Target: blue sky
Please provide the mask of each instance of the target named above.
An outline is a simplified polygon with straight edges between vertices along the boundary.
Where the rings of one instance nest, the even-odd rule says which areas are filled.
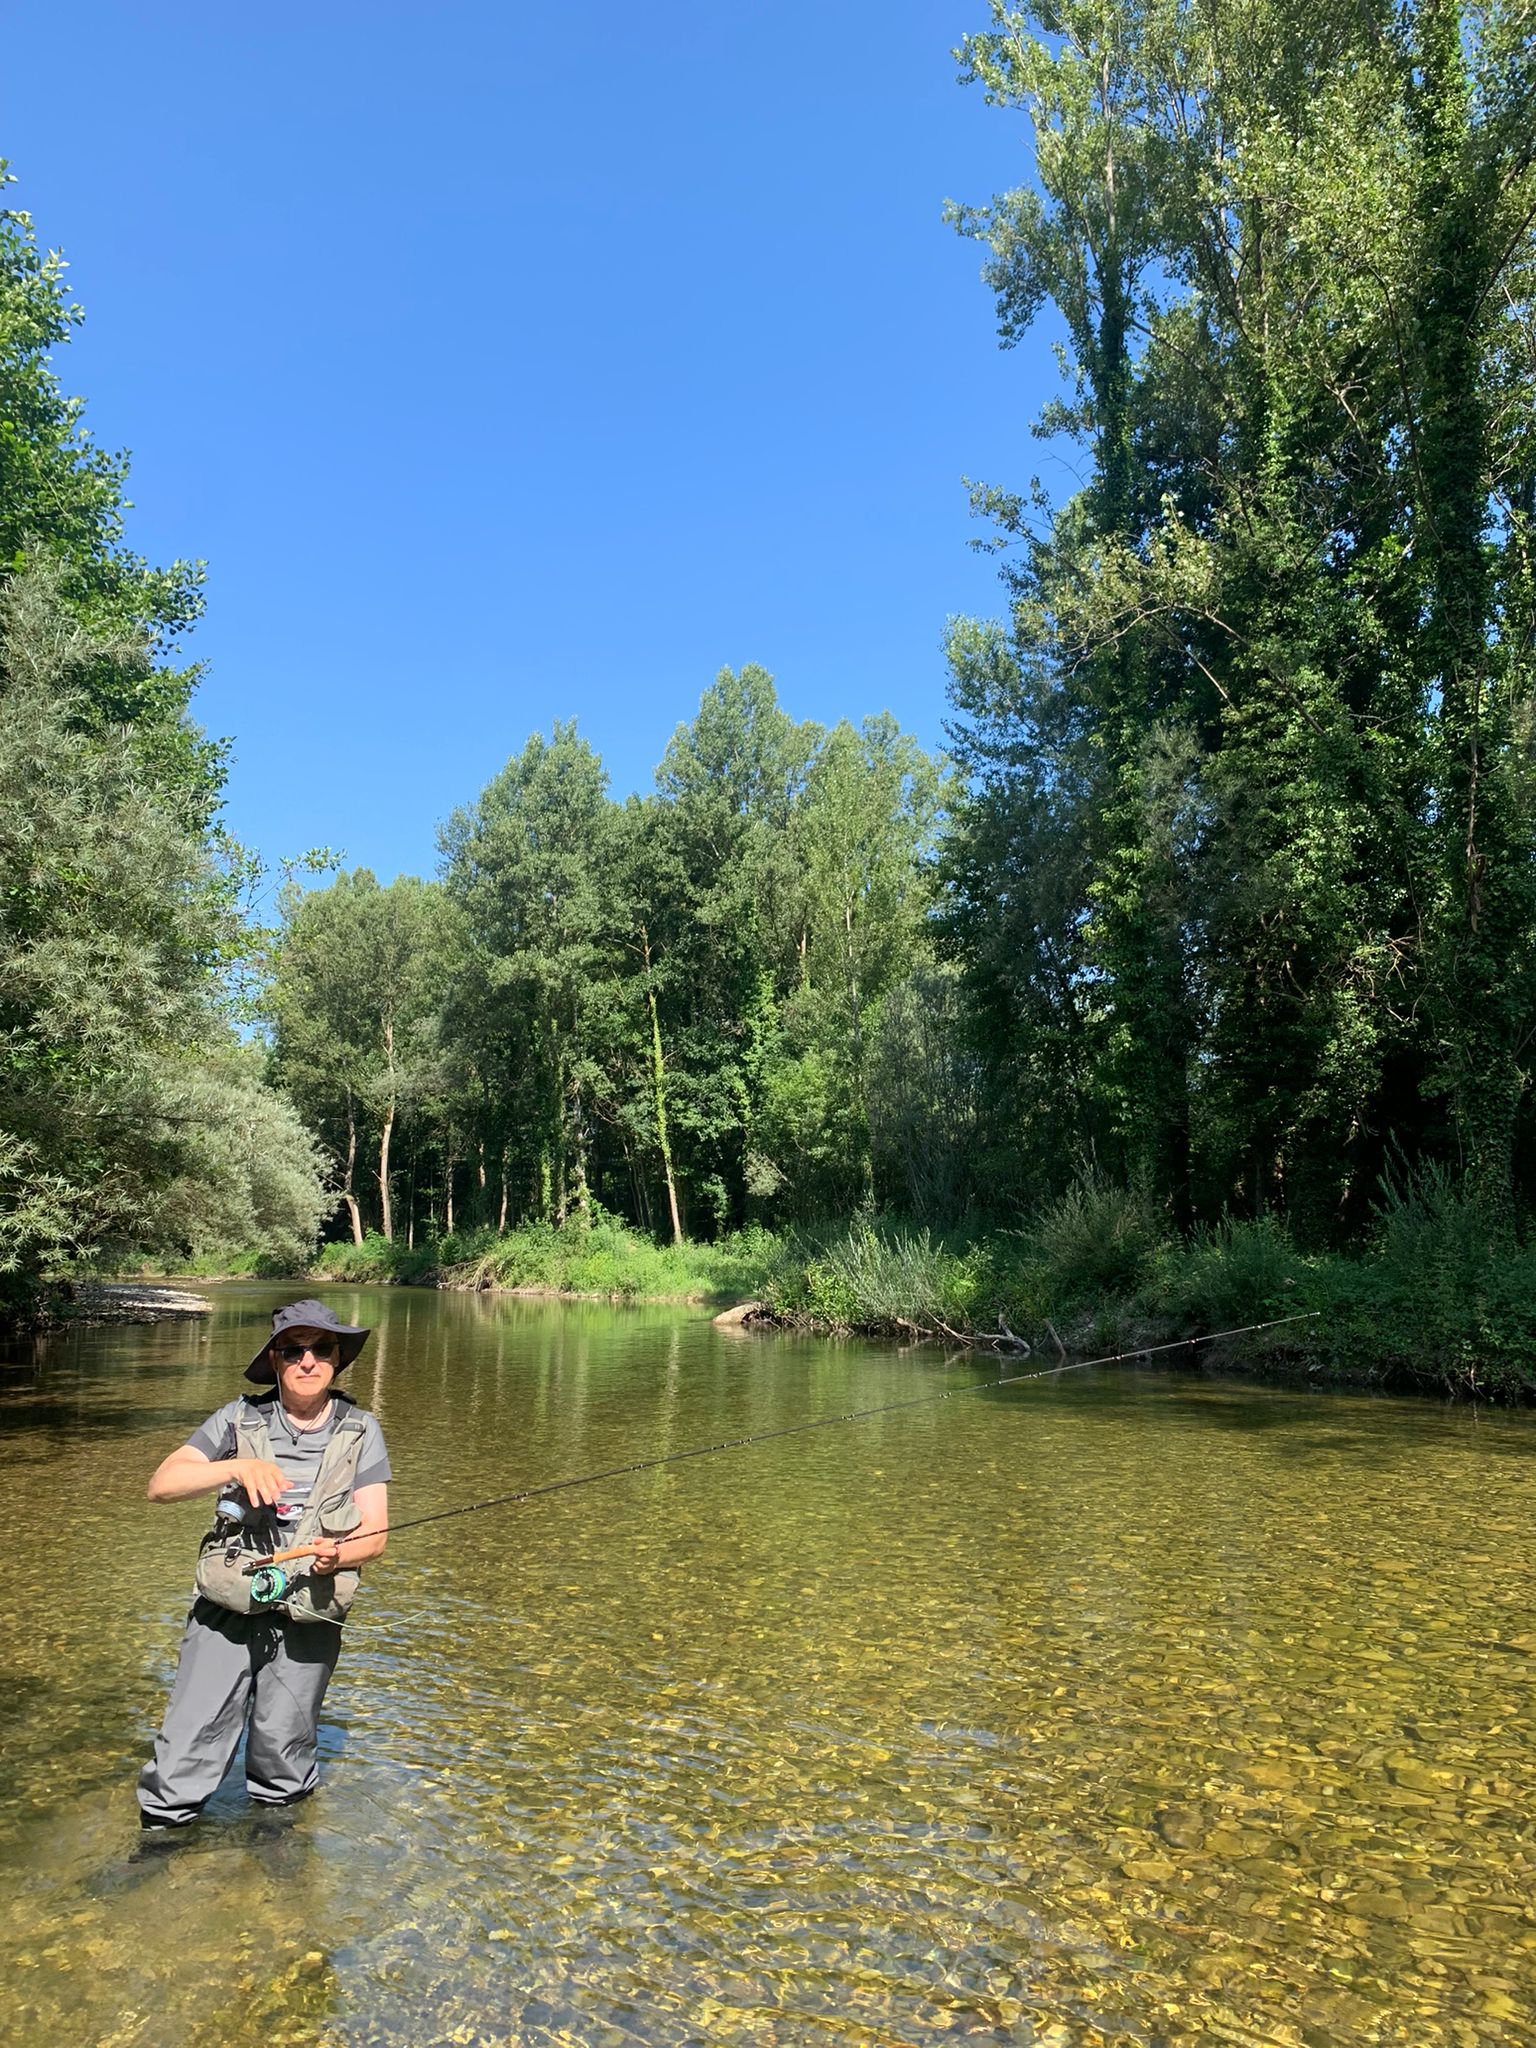
[[[978,250],[942,224],[944,199],[980,200],[1027,174],[1025,122],[958,84],[950,48],[987,18],[985,0],[714,0],[599,11],[454,0],[264,6],[11,0],[0,139],[43,240],[63,249],[87,322],[58,364],[101,442],[133,451],[131,543],[152,559],[204,557],[210,569],[199,720],[236,743],[226,819],[270,860],[324,842],[381,873],[433,871],[437,822],[474,796],[532,730],[572,717],[606,760],[616,794],[647,786],[668,737],[722,664],[764,663],[793,715],[828,720],[889,709],[930,745],[942,739],[945,617],[1000,609],[995,564],[975,552],[963,480],[1071,482],[1028,431],[1057,374],[1044,340],[999,352]]]

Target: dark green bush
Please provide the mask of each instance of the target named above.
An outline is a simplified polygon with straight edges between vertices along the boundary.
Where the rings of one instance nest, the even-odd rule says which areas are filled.
[[[1145,1193],[1116,1184],[1096,1169],[1087,1169],[1058,1201],[1041,1213],[1030,1233],[1040,1253],[1045,1290],[1062,1311],[1112,1298],[1136,1295],[1150,1278],[1163,1233],[1158,1213]]]
[[[1296,1311],[1305,1267],[1278,1223],[1271,1217],[1248,1220],[1226,1218],[1213,1227],[1199,1229],[1189,1242],[1171,1242],[1160,1247],[1147,1297],[1149,1303],[1201,1333],[1241,1327]]]

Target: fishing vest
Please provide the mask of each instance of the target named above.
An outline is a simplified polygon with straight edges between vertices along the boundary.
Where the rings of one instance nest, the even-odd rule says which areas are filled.
[[[221,1521],[202,1539],[196,1567],[196,1589],[215,1603],[236,1613],[284,1614],[296,1621],[341,1624],[352,1606],[361,1575],[356,1567],[325,1574],[304,1570],[301,1560],[294,1585],[282,1601],[258,1606],[252,1601],[252,1578],[244,1567],[279,1548],[299,1548],[321,1536],[339,1539],[357,1528],[362,1518],[353,1495],[365,1434],[364,1416],[346,1396],[333,1396],[340,1408],[300,1519],[293,1532],[281,1532],[272,1510],[249,1505],[252,1518],[242,1525]],[[236,1456],[276,1463],[263,1409],[247,1401],[235,1417]]]

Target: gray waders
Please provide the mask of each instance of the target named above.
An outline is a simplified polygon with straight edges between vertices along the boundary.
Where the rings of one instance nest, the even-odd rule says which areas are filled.
[[[199,1560],[199,1588],[181,1644],[178,1672],[152,1758],[139,1775],[138,1796],[144,1826],[180,1825],[193,1820],[223,1780],[246,1733],[246,1786],[254,1803],[284,1805],[305,1797],[318,1783],[317,1745],[319,1713],[341,1648],[341,1623],[356,1584],[356,1572],[301,1579],[295,1593],[275,1607],[251,1607],[249,1578],[238,1568],[252,1556],[275,1548],[276,1525],[266,1516],[258,1540],[225,1524],[205,1538]],[[350,1402],[325,1452],[295,1542],[356,1527],[359,1518],[352,1497],[364,1428]],[[273,1460],[264,1417],[254,1405],[236,1426],[238,1455]]]
[[[318,1783],[317,1736],[321,1705],[341,1647],[341,1630],[323,1624],[295,1622],[284,1615],[238,1615],[200,1596],[193,1606],[182,1641],[178,1673],[153,1755],[139,1777],[138,1798],[147,1825],[174,1825],[191,1821],[219,1786],[235,1756],[249,1716],[245,1775],[250,1798],[259,1804],[282,1805],[306,1796]]]

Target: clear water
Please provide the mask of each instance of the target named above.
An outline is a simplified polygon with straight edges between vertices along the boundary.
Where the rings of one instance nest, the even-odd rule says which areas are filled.
[[[207,1323],[74,1332],[0,1370],[7,1607],[0,1658],[0,2041],[159,2047],[381,2043],[1097,2043],[1460,2044],[1536,2040],[1536,1826],[1531,1822],[1536,1432],[1529,1419],[1129,1372],[1081,1374],[719,1456],[403,1535],[367,1580],[326,1711],[322,1792],[281,1818],[249,1816],[236,1772],[189,1840],[139,1861],[132,1787],[167,1689],[204,1506],[149,1507],[142,1486],[155,1461],[229,1394],[283,1289],[223,1287]],[[703,1317],[399,1291],[329,1289],[337,1308],[378,1332],[352,1379],[389,1434],[398,1517],[582,1470],[986,1376],[995,1368],[936,1354],[717,1333]]]

